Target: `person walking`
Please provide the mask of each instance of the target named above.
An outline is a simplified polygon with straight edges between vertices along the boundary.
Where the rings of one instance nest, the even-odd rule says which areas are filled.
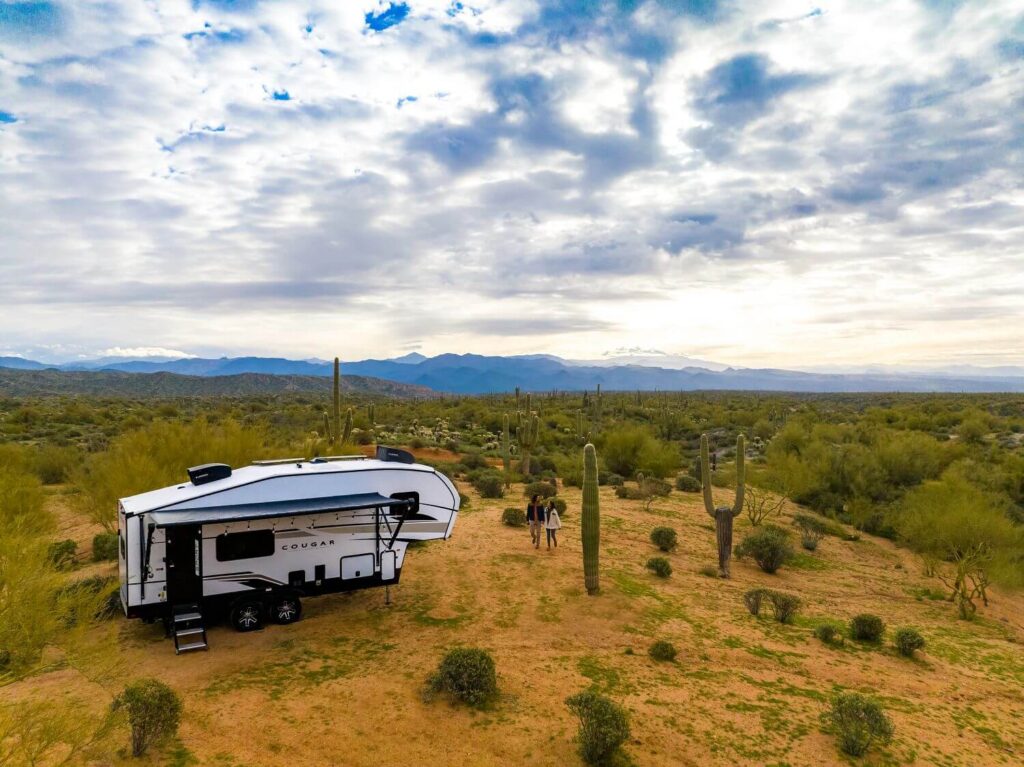
[[[535,548],[539,548],[539,545],[544,525],[544,509],[543,505],[540,501],[538,494],[534,494],[532,497],[526,513],[531,535],[531,540]]]
[[[561,527],[560,517],[556,507],[554,499],[551,499],[546,510],[545,521],[545,525],[547,544],[549,551],[552,547],[552,543],[557,549],[557,532]]]

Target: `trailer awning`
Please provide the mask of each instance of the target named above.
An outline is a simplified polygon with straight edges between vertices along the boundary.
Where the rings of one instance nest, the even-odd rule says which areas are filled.
[[[282,501],[183,509],[164,509],[148,513],[149,522],[153,527],[162,528],[193,524],[212,524],[280,517],[299,516],[385,507],[410,507],[416,504],[414,500],[391,498],[375,493],[364,493],[351,495],[316,498],[305,498]]]

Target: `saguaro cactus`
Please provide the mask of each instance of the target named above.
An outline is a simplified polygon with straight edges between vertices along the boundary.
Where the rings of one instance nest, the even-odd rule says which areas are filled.
[[[582,505],[581,528],[585,586],[588,594],[593,595],[599,593],[599,558],[600,524],[597,457],[594,445],[589,443],[584,446],[584,470],[582,492]]]
[[[736,459],[737,487],[733,507],[725,506],[715,507],[713,503],[708,438],[704,433],[701,437],[701,478],[704,503],[707,513],[715,520],[719,562],[719,575],[723,578],[730,578],[730,562],[732,550],[733,519],[743,511],[745,484],[744,460],[745,438],[741,433],[737,438]]]
[[[331,432],[332,445],[337,444],[341,434],[340,392],[340,360],[335,356],[333,370],[333,428]]]
[[[347,444],[349,441],[352,433],[353,423],[353,413],[352,408],[347,408],[341,442]]]
[[[333,444],[333,439],[329,415],[325,410],[323,413],[323,436],[329,444]]]
[[[510,442],[510,422],[507,412],[503,417],[502,455],[504,470],[504,484],[506,488],[511,487],[511,465]]]
[[[375,407],[372,402],[367,405],[367,414],[369,423],[371,427],[375,426]]]
[[[530,475],[530,462],[532,450],[536,446],[539,434],[539,417],[535,414],[531,414],[522,419],[523,425],[517,428],[517,439],[521,450],[520,469],[521,473],[525,476]]]

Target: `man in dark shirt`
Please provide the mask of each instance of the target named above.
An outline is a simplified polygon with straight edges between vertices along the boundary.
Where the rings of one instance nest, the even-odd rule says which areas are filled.
[[[539,495],[534,494],[527,508],[526,514],[531,535],[531,539],[535,548],[539,548],[539,544],[543,533],[543,529],[545,518],[544,508],[539,499]]]

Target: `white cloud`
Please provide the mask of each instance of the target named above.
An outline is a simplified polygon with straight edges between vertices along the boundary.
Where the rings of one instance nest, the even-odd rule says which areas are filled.
[[[182,2],[77,4],[60,9],[48,34],[2,33],[0,111],[16,120],[0,124],[0,219],[14,223],[0,231],[0,330],[8,347],[274,353],[292,356],[385,356],[417,343],[423,351],[548,352],[584,358],[614,347],[678,348],[747,365],[959,357],[990,348],[993,361],[1024,362],[1024,196],[1023,191],[1024,65],[996,52],[1021,11],[1009,0],[935,13],[919,2],[835,2],[813,15],[805,4],[781,0],[707,18],[670,15],[661,4],[646,2],[632,15],[558,16],[558,5],[525,2],[453,3],[412,3],[407,19],[379,33],[365,27],[364,16],[388,3],[266,2],[231,6]]]

